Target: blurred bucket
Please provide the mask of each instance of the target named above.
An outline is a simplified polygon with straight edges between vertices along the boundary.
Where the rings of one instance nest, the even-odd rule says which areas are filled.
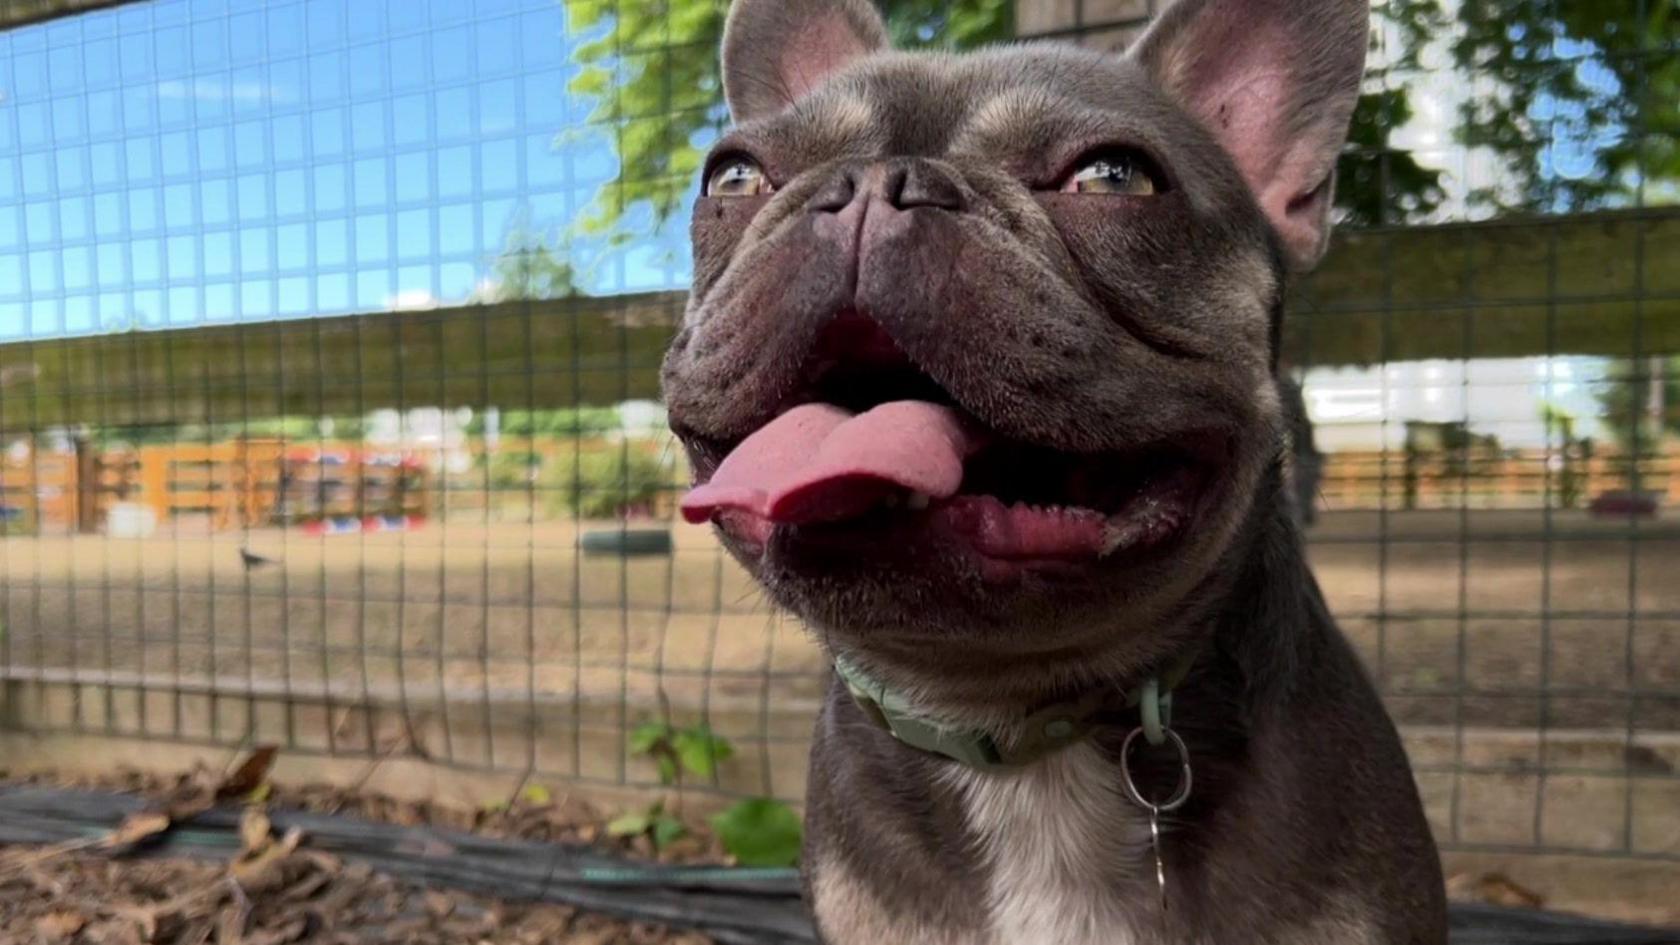
[[[115,503],[110,507],[106,522],[106,534],[113,538],[143,538],[151,536],[155,531],[157,524],[156,512],[150,506],[137,503]]]

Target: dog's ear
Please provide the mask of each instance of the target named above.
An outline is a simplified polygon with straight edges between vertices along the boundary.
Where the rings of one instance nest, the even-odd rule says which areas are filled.
[[[887,30],[879,13],[868,0],[735,0],[730,10],[723,35],[722,64],[725,98],[737,124],[782,110],[810,92],[826,78],[858,58],[888,46]]]
[[[1303,271],[1317,262],[1326,249],[1336,161],[1358,98],[1369,33],[1369,0],[1179,0],[1166,10],[1129,52],[1179,104],[1196,116],[1231,154],[1280,237],[1292,267]]]

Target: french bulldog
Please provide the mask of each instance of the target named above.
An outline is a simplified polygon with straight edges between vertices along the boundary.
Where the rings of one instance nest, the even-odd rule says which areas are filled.
[[[1442,944],[1447,927],[1440,863],[1398,735],[1309,572],[1289,493],[1289,429],[1276,370],[1285,283],[1317,262],[1327,245],[1335,165],[1359,91],[1369,27],[1365,0],[1177,0],[1123,56],[1046,43],[961,53],[892,51],[880,14],[865,0],[735,0],[722,39],[722,85],[733,124],[710,151],[693,215],[694,288],[662,369],[669,416],[695,471],[683,514],[715,523],[723,542],[780,605],[801,618],[835,662],[811,755],[803,875],[820,936],[831,945]]]

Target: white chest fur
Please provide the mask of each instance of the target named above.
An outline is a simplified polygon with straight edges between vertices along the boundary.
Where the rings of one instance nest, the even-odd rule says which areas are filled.
[[[1082,743],[1018,772],[997,774],[954,768],[950,782],[961,798],[989,878],[988,904],[994,941],[1014,945],[1127,945],[1142,940],[1138,931],[1154,923],[1138,912],[1151,906],[1138,895],[1149,854],[1148,823],[1121,791],[1118,772],[1091,747]]]
[[[994,774],[953,766],[945,777],[960,799],[987,878],[985,927],[978,934],[934,927],[884,908],[839,860],[816,865],[813,903],[832,945],[1162,945],[1168,942],[1210,944],[1160,923],[1146,817],[1121,793],[1118,772],[1089,745],[1076,745],[1017,773]],[[1251,941],[1282,945],[1375,945],[1385,940],[1367,918],[1370,908],[1353,896],[1328,896],[1320,914],[1299,917],[1299,925],[1267,933],[1257,930]]]

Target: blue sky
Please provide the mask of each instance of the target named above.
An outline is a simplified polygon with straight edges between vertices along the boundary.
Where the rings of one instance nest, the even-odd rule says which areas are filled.
[[[511,222],[526,214],[535,226],[557,234],[617,171],[609,130],[585,124],[593,103],[567,94],[571,49],[559,0],[155,0],[0,33],[0,340],[365,311],[464,300],[485,277]],[[677,286],[686,282],[685,221],[676,220],[621,249],[587,238],[571,246],[587,290],[603,294]]]

